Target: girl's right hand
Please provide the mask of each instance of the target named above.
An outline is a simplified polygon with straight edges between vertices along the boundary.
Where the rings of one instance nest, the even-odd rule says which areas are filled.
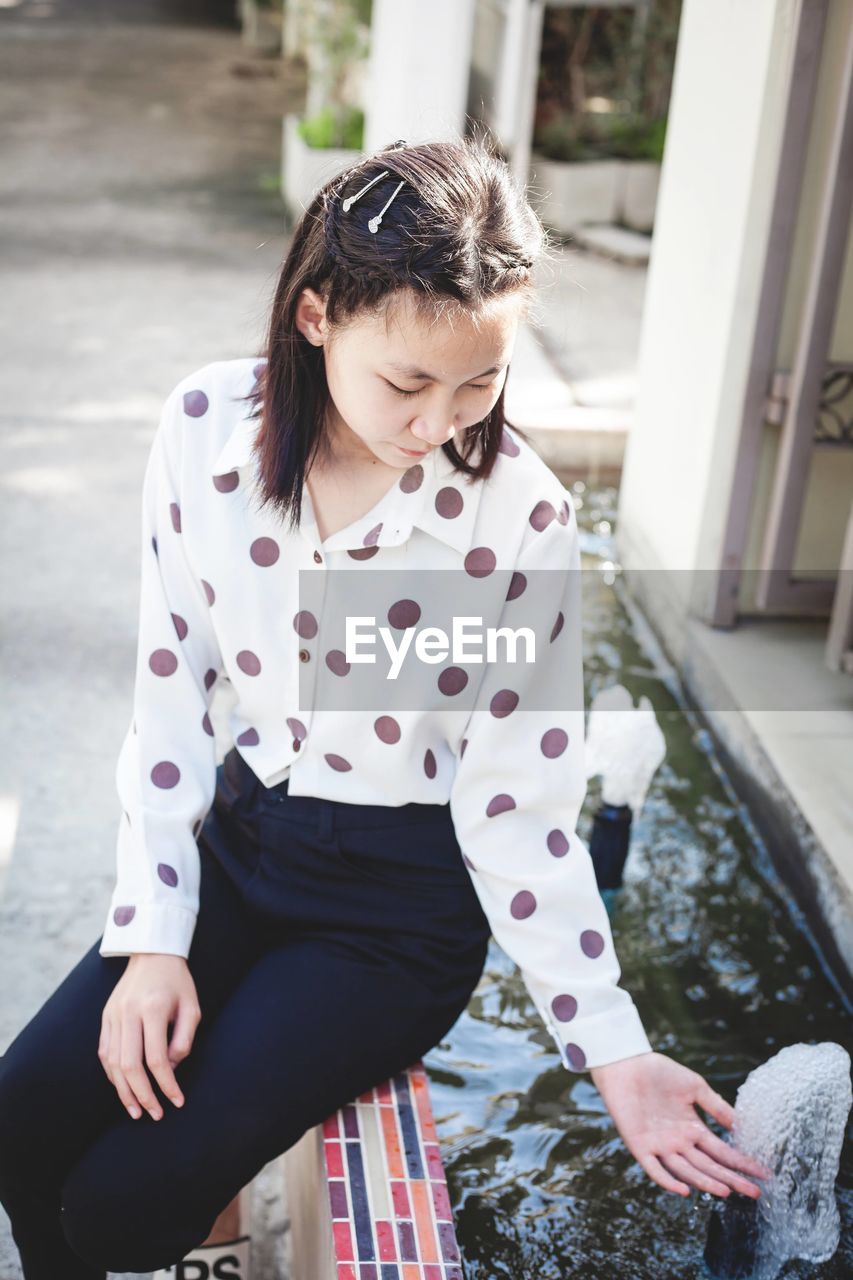
[[[125,970],[104,1006],[98,1056],[107,1075],[131,1116],[137,1120],[141,1115],[140,1103],[154,1119],[162,1118],[162,1110],[145,1069],[144,1060],[165,1095],[180,1107],[184,1100],[172,1068],[189,1054],[201,1014],[195,986],[185,957],[158,953],[135,953],[130,956]],[[173,1022],[174,1028],[171,1043],[167,1043],[168,1026]]]

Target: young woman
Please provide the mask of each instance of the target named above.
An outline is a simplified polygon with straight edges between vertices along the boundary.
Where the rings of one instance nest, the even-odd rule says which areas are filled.
[[[545,245],[543,229],[503,164],[478,142],[389,146],[325,185],[300,219],[277,286],[263,357],[214,362],[184,377],[167,398],[143,482],[141,611],[133,716],[118,759],[118,874],[103,933],[5,1052],[0,1075],[0,1191],[28,1280],[101,1280],[107,1270],[144,1272],[173,1264],[206,1238],[217,1215],[257,1171],[340,1105],[424,1055],[456,1022],[479,980],[491,934],[515,961],[567,1071],[589,1071],[631,1153],[664,1189],[757,1195],[761,1168],[714,1135],[693,1108],[697,1103],[728,1129],[734,1110],[699,1075],[652,1049],[621,975],[589,855],[574,830],[584,793],[579,552],[574,512],[565,489],[503,415],[503,393],[519,323],[530,303],[533,264]],[[461,657],[421,624],[437,617],[533,634],[535,660]],[[381,659],[359,683],[363,659],[333,626],[336,582],[356,583],[345,612],[361,626],[361,648]],[[220,686],[230,692],[233,747],[218,766],[209,705]],[[392,663],[410,673],[403,683],[387,679]]]

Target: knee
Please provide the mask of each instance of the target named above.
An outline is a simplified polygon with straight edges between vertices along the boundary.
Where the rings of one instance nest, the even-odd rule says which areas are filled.
[[[216,1216],[187,1210],[180,1195],[167,1176],[156,1179],[157,1185],[144,1185],[123,1170],[98,1170],[84,1157],[66,1177],[61,1190],[60,1223],[67,1242],[77,1255],[92,1266],[113,1273],[136,1272],[146,1273],[175,1266],[190,1250],[202,1242],[211,1231]]]

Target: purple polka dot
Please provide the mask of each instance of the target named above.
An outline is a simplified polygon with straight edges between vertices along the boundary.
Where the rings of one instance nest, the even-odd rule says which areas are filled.
[[[387,616],[389,624],[396,629],[404,630],[409,627],[416,626],[421,616],[421,608],[414,600],[403,599],[397,601],[389,608]]]
[[[568,744],[568,735],[562,728],[551,728],[542,736],[540,744],[542,753],[548,758],[556,758],[564,752]]]
[[[384,523],[380,522],[365,534],[363,540],[364,547],[372,547],[376,545]]]
[[[400,740],[401,734],[401,730],[398,722],[392,716],[384,715],[377,718],[374,723],[374,728],[378,738],[384,743],[389,744],[395,744]]]
[[[151,541],[152,549],[156,558],[158,555],[158,548],[156,536],[152,536]]]
[[[206,671],[204,678],[204,686],[208,692],[216,681],[217,677],[217,672],[211,668]]]
[[[280,552],[278,544],[275,540],[269,537],[263,536],[254,540],[250,547],[250,555],[253,562],[262,567],[272,566],[279,558]]]
[[[505,428],[502,433],[501,439],[499,447],[499,452],[511,457],[515,457],[519,455],[520,449],[518,445],[512,438]]]
[[[558,614],[550,634],[549,643],[553,642],[560,633],[564,624],[564,616],[561,610]]]
[[[604,951],[604,940],[601,934],[595,930],[584,930],[580,936],[580,943],[583,953],[590,958],[597,958]]]
[[[318,628],[318,624],[314,614],[306,610],[301,610],[294,616],[292,625],[297,633],[301,638],[310,639],[317,635]]]
[[[326,664],[330,671],[337,676],[342,677],[347,675],[352,667],[346,659],[345,654],[342,650],[333,649],[327,653],[325,659]]]
[[[527,579],[524,573],[514,570],[506,596],[507,601],[513,600],[519,597],[525,590],[527,583]]]
[[[253,366],[253,375],[256,381],[261,378],[267,367],[267,362],[264,358]]]
[[[493,550],[487,547],[477,547],[470,550],[466,556],[464,562],[465,569],[470,576],[480,578],[487,576],[494,571],[496,564],[496,556]]]
[[[149,666],[152,672],[159,676],[168,676],[174,673],[178,665],[178,660],[176,655],[169,649],[162,648],[152,652],[149,659]]]
[[[205,733],[214,738],[214,730],[208,713],[206,711],[202,720],[202,727]]]
[[[180,779],[180,771],[177,765],[170,761],[162,761],[157,763],[151,771],[150,777],[153,784],[162,789],[172,789]]]
[[[207,395],[201,389],[197,389],[184,393],[183,398],[183,406],[185,414],[189,416],[198,418],[204,415],[209,407],[209,403]]]
[[[180,533],[181,531],[181,516],[180,509],[177,503],[171,502],[169,508],[171,521],[174,531]]]
[[[347,554],[352,558],[359,561],[368,560],[380,551],[378,546],[369,546],[359,549],[354,549],[348,550]]]
[[[577,1000],[571,994],[561,994],[553,998],[551,1005],[552,1010],[556,1018],[561,1021],[570,1021],[575,1017],[577,1010]]]
[[[564,499],[561,506],[560,510],[557,515],[557,519],[560,524],[565,525],[568,523],[569,519],[570,510],[568,501]]]
[[[537,903],[534,894],[528,890],[522,890],[515,894],[511,902],[510,909],[511,915],[516,919],[524,919],[528,917],[535,911]]]
[[[257,676],[261,670],[261,663],[256,654],[252,651],[247,649],[239,652],[236,657],[236,661],[239,668],[246,674],[252,676]]]
[[[453,666],[445,669],[439,674],[437,683],[439,691],[446,696],[454,696],[463,690],[468,682],[468,674],[461,668]]]
[[[243,746],[257,746],[260,740],[258,732],[254,727],[250,727],[239,735],[236,739],[237,744]]]
[[[345,772],[351,770],[352,766],[346,759],[339,755],[332,753],[326,753],[324,757],[326,761],[332,769],[341,772]]]
[[[432,779],[436,777],[437,771],[437,764],[435,756],[431,749],[427,749],[425,753],[423,765],[427,778]]]
[[[424,477],[424,467],[420,464],[416,464],[405,471],[399,482],[400,489],[405,493],[412,493],[416,491],[421,487]]]
[[[237,488],[239,484],[239,474],[237,470],[233,470],[224,474],[213,476],[213,483],[216,490],[222,493],[227,493],[231,492]]]
[[[475,865],[467,855],[463,852],[462,856],[464,864],[472,871],[476,871],[477,869]]]
[[[440,516],[447,519],[456,518],[462,511],[464,503],[462,494],[455,487],[447,486],[439,490],[435,498],[435,509]]]
[[[468,743],[467,737],[461,740],[460,749],[460,759],[464,756]]]
[[[497,692],[492,698],[490,702],[490,711],[493,716],[497,718],[502,718],[510,714],[517,707],[519,700],[519,695],[513,691],[508,689],[504,689]]]
[[[114,923],[119,926],[124,926],[129,924],[135,916],[135,906],[130,905],[116,907],[113,914]]]
[[[171,887],[177,886],[178,880],[178,876],[176,871],[171,865],[160,862],[157,867],[157,872],[159,877],[163,882]]]
[[[204,590],[209,607],[213,605],[215,601],[215,593],[213,588],[207,581],[202,579],[201,584]]]
[[[501,813],[515,809],[516,805],[514,798],[510,795],[505,793],[500,793],[492,797],[487,806],[485,814],[489,817],[495,816]]]
[[[301,720],[293,717],[288,717],[286,722],[294,738],[300,741],[304,740],[307,735],[307,729]]]
[[[188,627],[184,618],[172,612],[171,616],[179,639],[183,641],[188,633]]]
[[[576,1070],[583,1070],[586,1064],[586,1057],[582,1049],[577,1044],[571,1043],[567,1043],[565,1047],[569,1062],[572,1068]]]
[[[569,842],[563,831],[559,829],[554,829],[547,835],[547,846],[551,854],[555,857],[560,857],[565,856],[569,849]]]
[[[529,522],[534,529],[538,531],[542,531],[555,519],[557,514],[555,509],[549,501],[545,500],[541,500],[534,507],[529,516]]]

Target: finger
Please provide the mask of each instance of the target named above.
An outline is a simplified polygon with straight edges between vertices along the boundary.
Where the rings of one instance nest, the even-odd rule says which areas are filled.
[[[682,1177],[685,1181],[701,1190],[724,1198],[729,1195],[729,1188],[723,1183],[698,1168],[687,1158],[679,1152],[668,1152],[661,1159],[672,1172]]]
[[[109,1061],[109,1052],[110,1038],[111,1034],[109,1021],[103,1017],[97,1051],[97,1055],[108,1079],[113,1083]]]
[[[178,1011],[169,1046],[169,1057],[172,1063],[176,1064],[184,1059],[189,1053],[193,1043],[196,1028],[200,1019],[200,1012],[197,1006],[187,1000],[180,1000]]]
[[[696,1146],[686,1153],[686,1157],[693,1165],[721,1181],[734,1190],[755,1199],[759,1198],[761,1191],[755,1184],[730,1168],[718,1162]]]
[[[761,1179],[772,1177],[772,1171],[762,1164],[756,1159],[744,1153],[706,1129],[705,1133],[697,1140],[696,1145],[723,1164],[730,1168],[737,1169]]]
[[[648,1154],[640,1160],[641,1165],[649,1176],[666,1190],[685,1196],[690,1195],[690,1188],[684,1183],[673,1177],[654,1154]]]
[[[122,1033],[120,1067],[125,1080],[141,1106],[155,1119],[159,1119],[162,1114],[161,1107],[153,1092],[149,1078],[142,1062],[143,1038],[142,1023],[139,1015],[128,1015],[122,1021]]]
[[[164,1094],[178,1105],[182,1105],[182,1096],[173,1072],[173,1068],[168,1056],[167,1037],[167,1021],[162,1013],[150,1012],[143,1019],[143,1037],[145,1062]]]
[[[115,1089],[120,1100],[134,1120],[140,1118],[142,1111],[120,1069],[119,1063],[121,1042],[120,1027],[114,1018],[105,1018],[102,1024],[101,1042],[99,1042],[99,1052],[106,1075]]]
[[[128,1111],[132,1118],[137,1119],[141,1117],[142,1111],[121,1069],[119,1060],[120,1046],[120,1041],[116,1035],[111,1041],[111,1053],[109,1077],[121,1101]]]
[[[730,1130],[734,1122],[735,1112],[733,1107],[704,1080],[701,1087],[697,1091],[695,1101],[725,1128]]]

